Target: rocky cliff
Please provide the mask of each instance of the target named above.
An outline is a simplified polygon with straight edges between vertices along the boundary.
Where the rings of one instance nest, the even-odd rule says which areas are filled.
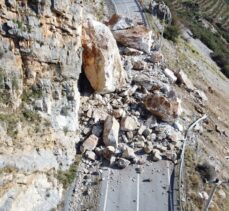
[[[28,1],[0,0],[0,7],[0,121],[0,173],[0,199],[0,210],[50,210],[58,205],[62,196],[63,190],[62,186],[55,177],[58,169],[66,170],[75,158],[75,144],[78,140],[78,113],[80,102],[80,95],[78,89],[78,80],[82,64],[82,46],[81,42],[82,20],[82,7],[75,1],[68,0],[64,1],[55,0],[51,1]]]

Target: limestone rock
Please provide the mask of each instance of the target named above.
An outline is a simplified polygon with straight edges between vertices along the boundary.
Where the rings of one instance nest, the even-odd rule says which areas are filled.
[[[83,54],[83,65],[85,73],[91,85],[95,91],[103,93],[108,92],[113,92],[117,88],[122,87],[125,83],[125,73],[123,69],[119,52],[116,42],[109,28],[103,24],[99,22],[95,21],[89,18],[83,25],[83,33],[82,44],[84,49]]]
[[[125,131],[130,131],[138,129],[138,123],[135,118],[128,116],[123,118],[122,117],[121,124],[121,129]]]
[[[119,43],[127,47],[133,48],[144,52],[149,54],[150,52],[153,41],[152,38],[152,30],[147,29],[145,26],[141,25],[138,25],[128,29],[113,31],[113,34],[118,43]]]
[[[121,30],[130,28],[134,26],[134,24],[133,20],[127,17],[123,17],[117,14],[114,14],[111,18],[107,24],[110,28],[113,31],[117,30]]]
[[[139,60],[134,60],[132,61],[133,69],[138,70],[142,70],[146,68],[146,62]]]
[[[123,151],[122,157],[126,158],[127,159],[135,159],[136,157],[134,150],[130,147],[128,146],[127,145]]]
[[[89,136],[83,143],[80,148],[81,152],[83,153],[87,150],[89,150],[90,151],[95,149],[98,143],[98,137],[93,134]]]
[[[117,147],[118,145],[118,140],[119,130],[120,126],[118,121],[113,117],[109,115],[105,121],[104,126],[103,137],[103,141],[106,146],[112,146]]]
[[[143,54],[143,52],[135,49],[133,48],[125,47],[127,48],[125,48],[123,53],[128,56],[138,56]]]
[[[115,148],[112,146],[107,146],[103,151],[103,157],[106,159],[110,161],[111,155],[112,157],[115,153]]]
[[[180,115],[181,109],[180,101],[177,97],[168,95],[167,96],[163,95],[160,93],[153,93],[153,94],[146,96],[145,100],[144,101],[146,108],[154,115],[164,121],[171,122],[175,121],[176,118]]]
[[[162,160],[161,154],[159,150],[155,149],[152,151],[152,159],[153,161],[157,161]]]

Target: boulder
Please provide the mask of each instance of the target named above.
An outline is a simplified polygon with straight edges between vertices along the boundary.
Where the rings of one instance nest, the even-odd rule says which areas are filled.
[[[164,60],[164,58],[163,54],[157,51],[156,52],[152,52],[149,58],[150,61],[154,63],[162,63]]]
[[[133,27],[129,29],[128,29],[113,31],[113,34],[118,43],[122,44],[124,46],[136,49],[144,52],[149,54],[150,52],[153,41],[152,36],[152,30],[147,29],[145,26],[141,25],[137,25]]]
[[[147,154],[152,152],[153,151],[153,147],[152,142],[146,142],[144,149],[145,153],[147,153]]]
[[[160,119],[164,121],[170,122],[174,122],[179,115],[181,114],[181,110],[180,99],[175,96],[172,94],[163,95],[162,93],[158,92],[146,96],[144,102],[145,105],[148,110],[154,115]]]
[[[125,83],[125,73],[123,69],[119,52],[116,42],[109,28],[103,24],[92,19],[88,19],[83,25],[82,46],[83,44],[83,65],[84,71],[92,87],[95,91],[103,93],[108,92],[113,92],[117,88],[122,87]]]
[[[189,91],[194,91],[195,89],[194,85],[193,84],[188,78],[188,76],[184,73],[185,72],[181,70],[177,73],[176,74],[178,83],[183,84],[184,84]]]
[[[121,124],[121,129],[125,131],[130,131],[138,129],[138,123],[135,118],[128,116],[123,118],[122,117]]]
[[[130,28],[134,26],[134,24],[133,20],[127,17],[124,17],[117,14],[114,14],[111,18],[107,24],[110,28],[113,31],[117,30],[121,30]]]
[[[104,124],[103,139],[103,143],[104,141],[105,146],[112,146],[117,147],[118,145],[119,128],[120,128],[119,122],[113,117],[112,116],[108,116],[105,121]]]
[[[86,150],[89,150],[90,151],[95,149],[98,143],[98,137],[93,134],[89,136],[82,144],[80,148],[80,150],[83,154]]]
[[[130,165],[130,161],[126,159],[122,158],[118,158],[120,159],[117,159],[116,164],[119,168],[123,169]]]

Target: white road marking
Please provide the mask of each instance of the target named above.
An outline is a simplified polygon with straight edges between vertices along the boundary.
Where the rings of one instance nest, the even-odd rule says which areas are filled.
[[[137,173],[137,197],[136,204],[137,208],[136,206],[136,211],[139,211],[139,194],[140,184],[139,180],[140,182],[140,175],[141,174]],[[138,165],[138,167],[139,167],[139,166]]]
[[[170,168],[169,163],[170,162],[166,161],[167,165],[167,169],[168,179],[168,184],[170,187]]]
[[[108,196],[108,192],[110,177],[110,167],[108,170],[108,176],[106,185],[105,196],[104,202],[103,211],[106,211],[107,200]]]

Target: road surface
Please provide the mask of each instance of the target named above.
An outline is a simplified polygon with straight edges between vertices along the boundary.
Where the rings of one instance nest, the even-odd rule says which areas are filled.
[[[126,16],[132,18],[135,22],[142,23],[146,25],[146,23],[145,19],[138,2],[135,0],[112,0],[112,4],[113,3],[117,14],[124,16]]]
[[[145,165],[141,166],[142,170],[142,174],[137,174],[136,169],[137,165],[134,166],[132,165],[122,170],[112,169],[108,168],[103,171],[103,179],[101,186],[99,206],[99,211],[160,211],[175,210],[173,202],[173,193],[171,185],[174,182],[170,179],[174,180],[172,173],[173,165],[167,161],[153,162],[146,161],[148,162]]]

